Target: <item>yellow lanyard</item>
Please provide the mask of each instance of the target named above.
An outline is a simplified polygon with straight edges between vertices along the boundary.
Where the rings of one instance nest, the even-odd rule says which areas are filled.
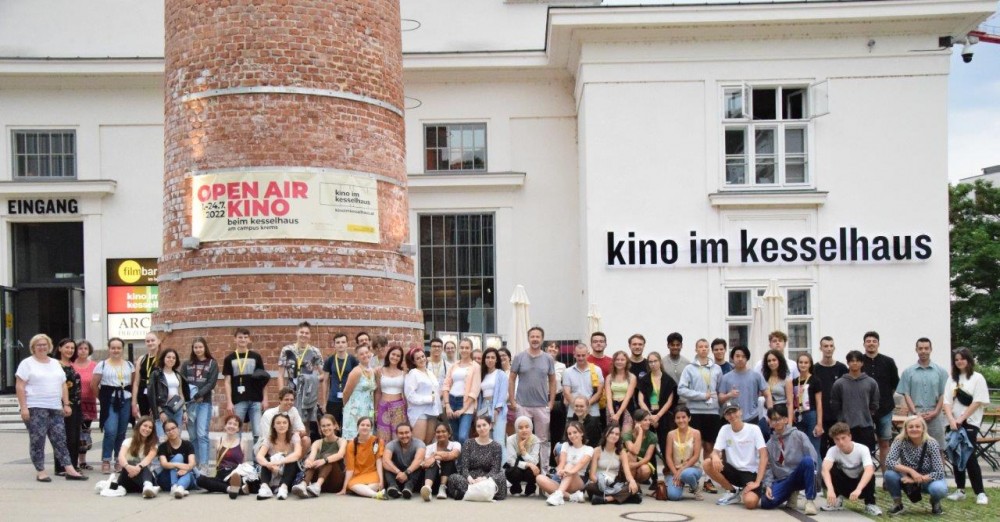
[[[349,357],[350,356],[344,357],[342,366],[339,363],[340,359],[334,355],[334,366],[337,373],[339,387],[342,391],[344,386],[344,380],[343,378]]]
[[[297,358],[297,370],[301,371],[301,368],[304,358],[309,349],[308,345],[303,351]]]
[[[149,354],[146,353],[144,362],[146,379],[148,380],[151,374],[155,362],[151,359]]]
[[[119,382],[119,386],[123,389],[125,386],[124,378],[125,378],[124,366],[125,366],[123,362],[121,362],[117,367],[113,366],[111,367],[115,369]]]
[[[245,353],[241,363],[239,355],[238,349],[234,354],[235,358],[239,371],[240,375],[244,375],[245,367],[247,363],[249,351]]]

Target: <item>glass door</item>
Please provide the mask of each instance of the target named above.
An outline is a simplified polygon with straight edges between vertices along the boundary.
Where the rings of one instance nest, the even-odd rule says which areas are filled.
[[[85,323],[84,288],[73,287],[68,289],[69,297],[69,312],[68,323],[70,327],[70,333],[69,337],[75,340],[79,340],[85,337],[84,327]]]
[[[13,390],[15,383],[15,374],[17,366],[21,358],[19,343],[15,330],[15,317],[14,317],[16,290],[0,286],[0,325],[0,392],[9,392]]]

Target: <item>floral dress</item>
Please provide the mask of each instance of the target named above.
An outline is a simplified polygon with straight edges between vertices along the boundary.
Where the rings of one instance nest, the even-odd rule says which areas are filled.
[[[342,430],[342,435],[344,438],[351,439],[357,436],[357,423],[359,418],[366,417],[374,418],[374,392],[376,387],[373,373],[368,375],[362,372],[361,376],[350,397],[344,408],[344,424]]]

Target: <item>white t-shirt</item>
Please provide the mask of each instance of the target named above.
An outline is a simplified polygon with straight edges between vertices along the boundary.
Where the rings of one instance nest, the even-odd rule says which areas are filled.
[[[725,451],[725,461],[738,470],[757,473],[759,461],[759,450],[767,447],[759,427],[752,424],[744,423],[742,429],[738,432],[733,432],[731,425],[727,424],[720,429],[714,449],[720,451]]]
[[[164,372],[165,379],[168,389],[168,398],[173,396],[178,395],[178,391],[180,383],[176,372],[172,372],[168,373]]]
[[[574,447],[569,444],[562,445],[562,451],[566,456],[565,469],[570,469],[578,464],[583,457],[592,457],[594,452],[592,447],[584,445],[578,448]],[[580,472],[581,475],[585,475],[589,467],[585,466]]]
[[[824,459],[824,460],[833,462],[841,468],[845,475],[851,478],[859,478],[863,472],[864,467],[873,465],[869,448],[861,444],[852,442],[853,448],[851,452],[845,454],[835,445],[830,447]]]
[[[953,417],[957,418],[963,414],[968,407],[960,403],[955,397],[955,393],[956,387],[960,385],[963,390],[973,396],[973,401],[985,404],[977,410],[965,421],[973,426],[982,427],[983,410],[990,402],[988,387],[984,377],[978,372],[973,372],[971,378],[967,378],[964,373],[960,375],[958,384],[952,378],[949,378],[945,388],[944,397],[944,404],[951,404]]]
[[[430,444],[426,445],[425,452],[425,458],[432,457],[438,450],[438,444],[436,440]],[[446,450],[442,450],[442,453],[446,453],[451,452],[457,450],[460,452],[462,448],[461,444],[456,441],[449,441]]]
[[[16,371],[16,377],[26,381],[26,407],[31,408],[39,408],[55,410],[62,410],[62,395],[66,379],[65,372],[59,362],[50,358],[48,363],[40,363],[32,356],[21,361]]]

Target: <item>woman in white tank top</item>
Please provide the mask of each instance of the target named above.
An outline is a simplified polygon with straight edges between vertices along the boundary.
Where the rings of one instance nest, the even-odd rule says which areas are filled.
[[[383,366],[375,371],[376,388],[374,397],[376,406],[376,432],[378,437],[387,442],[395,438],[396,427],[408,421],[406,413],[406,404],[403,392],[405,373],[403,369],[403,351],[399,345],[390,347],[386,354]]]

